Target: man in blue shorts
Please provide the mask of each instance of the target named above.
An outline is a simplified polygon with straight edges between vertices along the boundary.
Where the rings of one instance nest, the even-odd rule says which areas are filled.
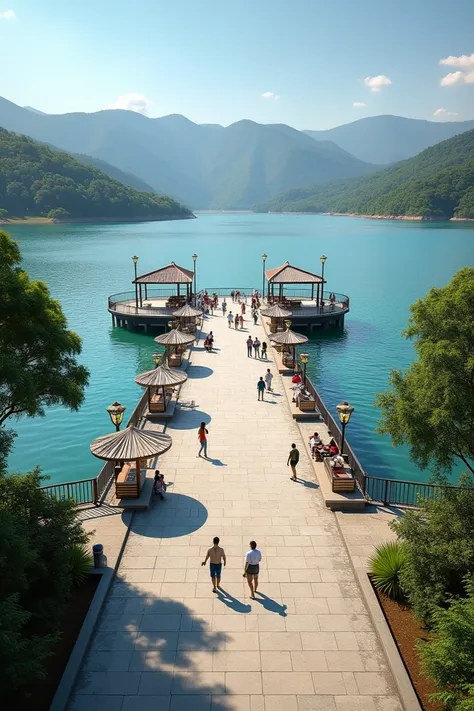
[[[217,589],[220,588],[222,565],[226,566],[226,557],[224,549],[218,545],[220,541],[219,537],[214,537],[213,541],[213,545],[207,552],[205,560],[200,565],[205,566],[208,559],[210,560],[210,574],[213,586],[212,592],[217,594]]]

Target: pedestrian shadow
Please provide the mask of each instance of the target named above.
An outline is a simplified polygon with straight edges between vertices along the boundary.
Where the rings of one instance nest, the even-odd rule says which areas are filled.
[[[301,479],[300,477],[297,477],[297,482],[302,484],[305,488],[316,489],[320,488],[318,487],[320,486],[313,481]]]
[[[257,590],[256,595],[260,596],[255,598],[255,602],[260,603],[264,609],[284,617],[288,616],[287,615],[287,606],[277,603],[276,601]]]
[[[251,605],[242,603],[241,601],[234,597],[221,586],[217,591],[217,599],[229,608],[238,613],[247,613],[251,612]]]
[[[176,411],[176,415],[168,426],[169,431],[175,430],[192,429],[198,429],[202,421],[207,425],[211,422],[211,416],[207,413],[197,409],[194,409],[178,407]]]
[[[228,465],[226,464],[219,459],[215,459],[208,456],[204,457],[203,458],[205,459],[213,465],[215,466],[219,466],[224,467]]]

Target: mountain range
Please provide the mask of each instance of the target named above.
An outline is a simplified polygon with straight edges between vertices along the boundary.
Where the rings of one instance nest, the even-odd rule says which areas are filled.
[[[474,219],[474,129],[451,138],[425,150],[413,158],[400,162],[373,175],[349,180],[336,181],[301,189],[293,189],[260,206],[261,211],[328,212],[385,216],[400,216],[442,219],[461,218]]]

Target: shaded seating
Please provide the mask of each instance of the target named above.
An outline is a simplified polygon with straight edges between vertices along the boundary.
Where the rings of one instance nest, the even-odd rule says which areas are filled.
[[[160,366],[152,370],[147,371],[139,375],[135,378],[135,382],[139,385],[148,389],[148,409],[150,414],[166,412],[167,407],[169,402],[173,396],[174,388],[179,386],[187,380],[187,375],[184,371],[171,369],[165,366]]]
[[[333,492],[341,493],[342,492],[355,492],[355,481],[350,468],[346,463],[343,467],[333,467],[331,463],[332,459],[328,457],[323,461],[330,480]]]
[[[165,346],[165,357],[169,365],[175,367],[180,367],[182,360],[182,354],[186,349],[186,347],[192,344],[195,338],[193,334],[185,333],[177,329],[173,329],[168,332],[156,337],[155,342]]]
[[[295,367],[296,359],[296,345],[300,345],[308,342],[308,338],[305,336],[291,330],[290,326],[283,332],[269,335],[269,340],[274,344],[281,347],[282,351],[282,362],[285,367],[292,369]]]
[[[292,315],[291,311],[284,308],[277,303],[261,311],[260,312],[262,316],[270,318],[270,332],[273,333],[284,330],[284,321]]]

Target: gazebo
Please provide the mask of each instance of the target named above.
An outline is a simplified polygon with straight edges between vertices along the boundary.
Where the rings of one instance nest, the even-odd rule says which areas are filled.
[[[310,297],[312,301],[315,297],[315,285],[316,287],[316,305],[319,306],[322,302],[325,279],[321,276],[291,265],[287,260],[286,262],[277,268],[271,269],[265,271],[265,277],[267,281],[267,299],[268,303],[272,303],[277,302],[281,304],[297,307],[301,305],[301,299],[290,299],[284,295],[284,285],[304,285],[311,286]]]
[[[178,287],[176,295],[170,295],[166,306],[177,307],[181,306],[192,299],[193,287],[194,271],[179,266],[172,262],[170,264],[159,269],[137,277],[132,283],[135,284],[137,301],[142,308],[143,304],[143,298],[148,299],[148,292],[147,290],[149,285],[169,285]]]
[[[178,367],[181,365],[182,357],[182,352],[186,349],[184,348],[194,342],[195,337],[194,334],[185,333],[177,329],[173,329],[168,332],[156,337],[155,342],[165,346],[166,356],[166,360],[169,366],[174,366]],[[170,350],[174,347],[174,351],[171,355]]]
[[[293,313],[289,310],[285,309],[277,303],[272,306],[260,312],[262,316],[266,317],[270,317],[270,332],[275,334],[278,330],[282,330],[283,322],[284,320],[289,318]]]
[[[182,384],[187,380],[187,375],[184,371],[171,369],[165,366],[160,366],[152,370],[140,374],[135,378],[135,382],[142,387],[147,387],[148,395],[148,409],[150,413],[161,413],[166,412],[168,402],[170,398],[169,389]]]
[[[122,468],[116,479],[116,494],[117,498],[127,497],[136,498],[140,496],[142,482],[141,461],[165,452],[172,446],[172,440],[169,435],[153,431],[138,428],[133,425],[122,430],[95,439],[90,446],[91,453],[98,458],[107,461],[116,461],[122,463]],[[136,464],[134,469],[132,463]]]
[[[282,347],[282,361],[283,365],[289,368],[294,368],[296,361],[296,346],[301,345],[308,342],[308,338],[305,336],[291,330],[291,322],[284,332],[269,335],[269,340],[274,344]]]
[[[180,323],[180,330],[185,328],[190,329],[190,327],[194,327],[194,332],[196,329],[196,319],[203,314],[202,310],[194,307],[187,303],[179,309],[177,311],[173,312],[173,316],[178,318]]]

